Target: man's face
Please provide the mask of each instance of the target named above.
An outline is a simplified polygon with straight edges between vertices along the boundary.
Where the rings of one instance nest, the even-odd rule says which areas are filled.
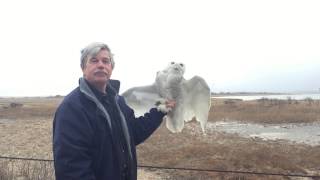
[[[96,86],[102,86],[106,85],[108,80],[109,80],[112,73],[111,56],[108,50],[102,50],[94,57],[89,57],[83,69],[82,69],[84,77],[84,78],[92,84]]]

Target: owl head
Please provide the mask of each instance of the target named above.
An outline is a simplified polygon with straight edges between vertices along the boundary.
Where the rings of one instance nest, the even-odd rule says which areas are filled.
[[[185,65],[182,63],[177,63],[172,61],[172,62],[169,63],[165,70],[170,73],[178,75],[179,73],[182,77],[184,75],[185,71]]]

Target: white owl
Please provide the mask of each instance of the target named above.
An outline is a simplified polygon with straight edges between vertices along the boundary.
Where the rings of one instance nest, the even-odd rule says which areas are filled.
[[[172,132],[181,132],[184,126],[184,122],[188,122],[194,117],[199,122],[200,122],[203,133],[205,133],[205,129],[211,104],[210,95],[210,89],[204,79],[198,76],[195,76],[189,80],[186,80],[183,76],[185,72],[185,65],[182,63],[171,62],[164,70],[157,72],[155,82],[151,85],[131,88],[122,94],[130,107],[134,109],[136,116],[140,116],[147,112],[150,108],[162,105],[158,103],[163,103],[165,99],[172,99],[176,101],[176,105],[174,109],[167,114],[164,118],[166,119],[166,127]]]

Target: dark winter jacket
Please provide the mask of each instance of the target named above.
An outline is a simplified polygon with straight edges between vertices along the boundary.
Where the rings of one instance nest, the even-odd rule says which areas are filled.
[[[128,106],[123,98],[118,93],[120,81],[110,80],[107,87],[107,93],[111,93],[114,100],[113,102],[114,111],[104,107],[108,106],[100,101],[85,80],[82,77],[79,82],[79,87],[66,96],[56,111],[53,124],[53,149],[55,172],[57,180],[119,180],[124,179],[133,180],[137,180],[137,167],[136,150],[135,146],[139,144],[149,137],[161,124],[164,114],[153,108],[147,113],[143,117],[135,118],[133,110]],[[123,161],[128,166],[123,168]]]

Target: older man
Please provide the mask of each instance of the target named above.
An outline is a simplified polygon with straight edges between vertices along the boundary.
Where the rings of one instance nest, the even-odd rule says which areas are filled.
[[[81,179],[90,180],[133,180],[137,179],[137,169],[136,150],[135,146],[141,143],[151,135],[159,126],[166,113],[153,108],[143,116],[135,118],[134,112],[118,94],[120,83],[119,81],[110,79],[115,64],[113,58],[111,51],[107,45],[102,43],[92,43],[81,51],[81,65],[83,76],[79,81],[79,86],[66,96],[56,111],[53,124],[53,150],[56,179],[61,180]],[[175,105],[174,101],[167,100],[166,105],[168,109],[172,109]]]

